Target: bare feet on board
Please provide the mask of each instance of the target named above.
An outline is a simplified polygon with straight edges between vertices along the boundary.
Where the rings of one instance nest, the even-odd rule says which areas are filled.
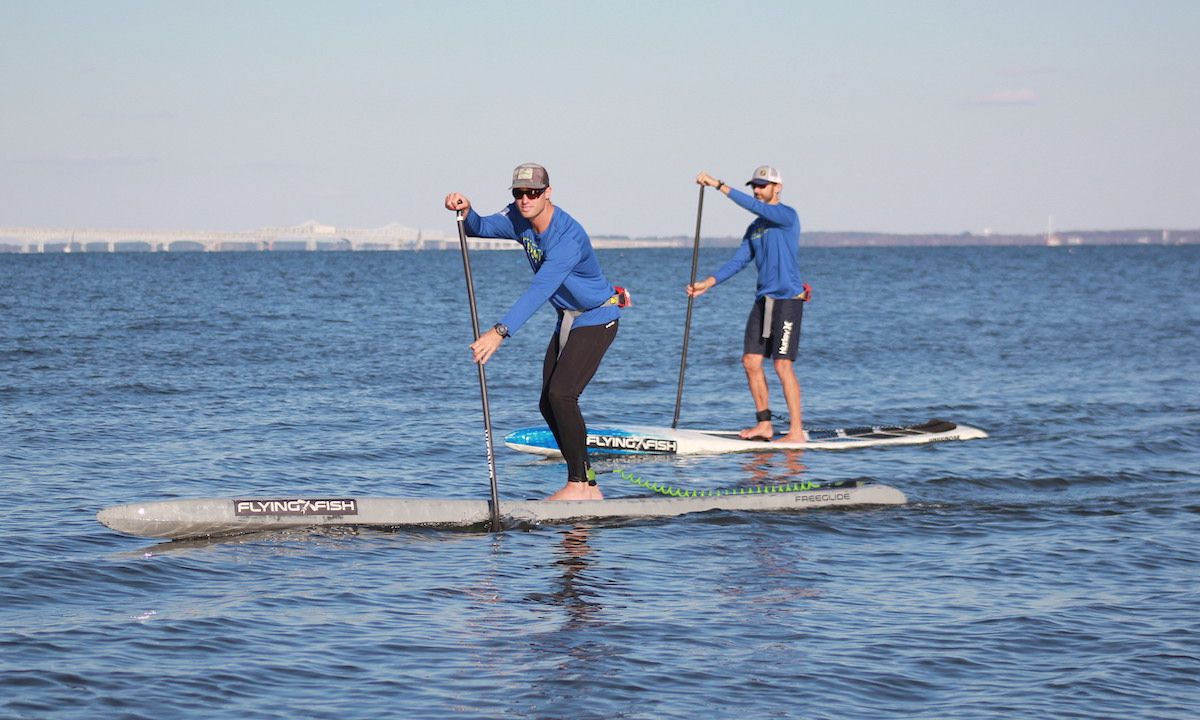
[[[550,500],[603,500],[603,496],[598,486],[587,482],[568,481],[563,488],[562,488],[545,499]]]
[[[775,438],[773,442],[784,443],[804,443],[808,441],[808,434],[802,430],[798,430],[796,431],[791,431],[788,433],[779,437]]]
[[[753,427],[745,429],[739,432],[739,437],[746,440],[753,440],[770,441],[774,434],[772,422],[768,421],[761,421]]]

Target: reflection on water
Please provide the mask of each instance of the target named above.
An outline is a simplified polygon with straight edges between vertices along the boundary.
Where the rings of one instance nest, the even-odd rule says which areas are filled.
[[[603,608],[594,598],[600,595],[589,583],[588,572],[595,549],[589,544],[590,530],[586,525],[579,525],[561,531],[554,564],[561,571],[556,579],[557,588],[556,592],[532,594],[529,599],[561,607],[567,613],[563,629],[570,629],[585,624]]]
[[[742,467],[746,475],[748,484],[758,486],[774,485],[795,483],[802,480],[802,476],[807,468],[803,462],[804,449],[789,449],[775,452],[748,453]]]

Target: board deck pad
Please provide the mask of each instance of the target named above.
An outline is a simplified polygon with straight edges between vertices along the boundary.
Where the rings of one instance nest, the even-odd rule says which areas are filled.
[[[681,429],[646,426],[603,426],[589,429],[587,439],[588,450],[594,454],[639,455],[692,455],[774,451],[792,449],[837,450],[884,446],[907,445],[986,438],[988,434],[981,429],[945,420],[935,419],[923,423],[907,425],[886,425],[808,430],[809,441],[801,443],[771,442],[763,439],[747,440],[740,438],[737,431]],[[553,435],[546,425],[517,429],[505,436],[505,445],[517,451],[547,456],[562,456]]]

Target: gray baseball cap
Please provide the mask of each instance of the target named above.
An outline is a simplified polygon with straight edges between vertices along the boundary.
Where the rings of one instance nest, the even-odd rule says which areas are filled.
[[[547,170],[541,165],[534,163],[525,163],[514,169],[511,188],[543,189],[549,186],[549,179]]]
[[[782,178],[779,172],[775,167],[767,165],[757,167],[751,179],[746,185],[762,186],[771,183],[783,183]]]

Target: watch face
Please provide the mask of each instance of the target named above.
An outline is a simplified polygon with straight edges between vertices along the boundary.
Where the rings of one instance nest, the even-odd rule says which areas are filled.
[[[503,337],[508,338],[509,334],[507,326],[503,324],[497,323],[493,328]]]

